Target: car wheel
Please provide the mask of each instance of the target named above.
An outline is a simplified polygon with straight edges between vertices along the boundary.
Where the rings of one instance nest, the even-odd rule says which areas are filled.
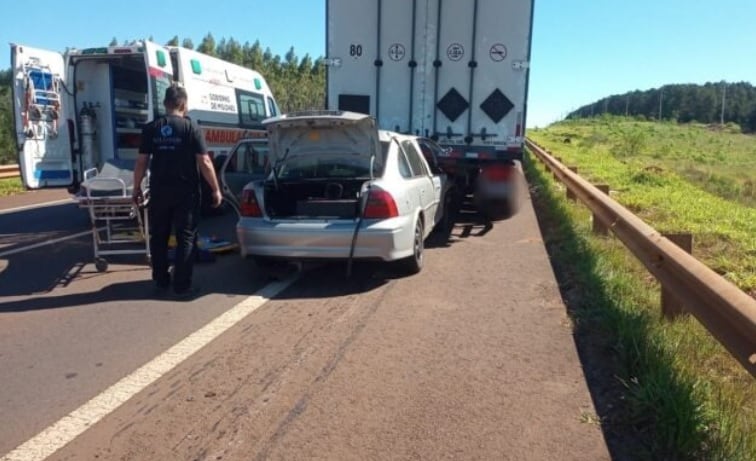
[[[402,266],[405,272],[409,274],[409,275],[419,273],[423,267],[424,257],[424,228],[422,219],[418,217],[415,227],[413,241],[413,254],[405,259],[401,260]]]

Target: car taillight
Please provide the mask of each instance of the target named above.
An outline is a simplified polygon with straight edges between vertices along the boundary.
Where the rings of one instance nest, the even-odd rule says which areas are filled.
[[[398,216],[398,211],[396,203],[390,193],[386,191],[377,189],[373,189],[369,193],[364,213],[364,218],[371,219],[385,219]]]
[[[493,165],[483,168],[481,173],[484,178],[491,181],[506,181],[510,179],[514,171],[514,166],[510,165]]]
[[[248,217],[262,217],[262,212],[256,198],[254,190],[243,190],[240,210],[241,216]]]

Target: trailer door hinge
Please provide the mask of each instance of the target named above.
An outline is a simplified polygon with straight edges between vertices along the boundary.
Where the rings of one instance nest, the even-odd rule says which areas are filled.
[[[529,61],[512,61],[512,66],[514,70],[521,70],[528,69],[529,67]]]
[[[342,59],[340,58],[325,58],[323,61],[326,66],[337,67],[341,67],[342,63]]]

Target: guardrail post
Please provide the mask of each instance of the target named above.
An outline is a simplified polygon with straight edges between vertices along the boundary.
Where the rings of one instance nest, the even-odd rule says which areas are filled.
[[[554,180],[559,180],[559,178],[557,174],[555,169],[552,169],[552,173]],[[558,162],[561,163],[562,163],[562,159],[559,157],[555,157]]]
[[[661,301],[662,313],[669,321],[684,314],[685,310],[681,301],[662,285],[661,294]],[[690,254],[692,253],[692,235],[688,233],[674,233],[666,234],[665,232],[664,236],[686,252]]]
[[[608,227],[603,223],[600,220],[594,212],[592,218],[592,230],[594,234],[607,236],[609,233]],[[602,184],[594,186],[608,196],[610,189],[609,185]]]
[[[578,199],[577,198],[573,191],[568,187],[566,187],[566,198],[572,201],[576,201]],[[578,167],[576,166],[570,166],[567,168],[573,172],[573,173],[578,174]]]

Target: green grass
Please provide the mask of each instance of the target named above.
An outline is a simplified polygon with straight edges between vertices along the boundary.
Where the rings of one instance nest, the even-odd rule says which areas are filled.
[[[633,434],[642,446],[632,448],[630,459],[756,460],[756,388],[752,377],[720,346],[694,318],[686,317],[671,323],[660,319],[659,286],[645,269],[617,239],[597,237],[591,234],[590,215],[584,206],[566,201],[563,190],[542,169],[526,160],[525,167],[544,229],[544,237],[562,287],[570,287],[568,298],[578,338],[588,338],[611,359],[586,366],[609,367],[601,372],[615,383],[617,407],[608,420],[602,420],[606,430]],[[691,231],[694,235],[694,255],[747,290],[756,288],[756,242],[756,211],[745,203],[729,201],[676,168],[671,157],[696,150],[670,141],[669,154],[656,159],[647,153],[656,149],[658,132],[700,142],[710,136],[721,136],[726,139],[749,140],[756,146],[756,140],[727,133],[711,133],[705,128],[606,119],[599,121],[568,122],[528,133],[532,138],[571,165],[577,165],[582,176],[612,185],[613,197],[633,210],[652,226],[663,231]],[[725,178],[732,162],[740,161],[745,154],[734,152],[712,168]]]
[[[562,158],[566,164],[578,166],[580,175],[593,182],[610,184],[614,198],[661,232],[688,232],[694,235],[694,256],[750,294],[756,294],[756,193],[753,186],[756,182],[756,137],[718,131],[702,126],[685,126],[669,123],[642,122],[619,118],[602,118],[561,123],[544,130],[530,130],[528,136]]]
[[[6,196],[15,194],[24,191],[24,188],[21,182],[20,178],[7,178],[5,179],[0,179],[0,196]]]

